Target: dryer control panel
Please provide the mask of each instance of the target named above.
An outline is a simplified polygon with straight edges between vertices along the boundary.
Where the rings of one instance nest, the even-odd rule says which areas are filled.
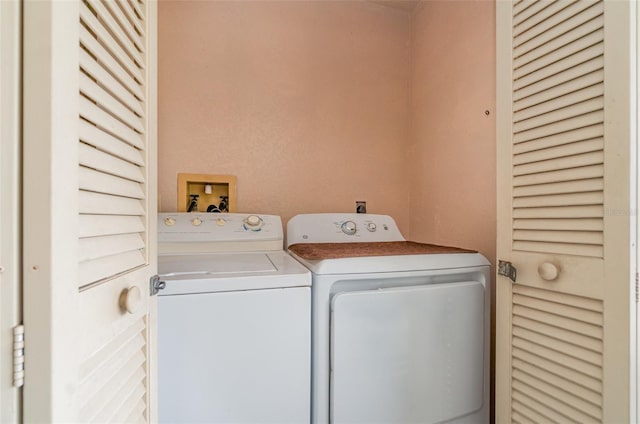
[[[287,246],[298,243],[331,243],[401,241],[405,240],[392,217],[386,215],[343,213],[327,213],[323,214],[304,214],[293,217],[287,224]]]

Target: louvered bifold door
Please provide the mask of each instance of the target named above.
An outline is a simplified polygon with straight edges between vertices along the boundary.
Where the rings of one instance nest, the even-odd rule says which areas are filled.
[[[497,314],[496,411],[499,422],[626,422],[629,416],[630,222],[629,170],[631,138],[630,19],[630,3],[591,0],[521,1],[497,3],[498,111],[498,258],[512,263],[518,271],[516,281],[497,277]]]
[[[149,157],[148,104],[149,91],[147,3],[140,0],[83,0],[80,5],[79,22],[79,187],[79,287],[81,291],[81,311],[86,330],[82,344],[81,356],[79,403],[81,422],[145,422],[149,420],[148,300],[148,279],[145,267],[149,260],[149,221],[146,211],[155,204],[149,202],[148,165],[153,158]],[[143,297],[131,314],[113,309],[113,299],[135,286]]]
[[[35,271],[25,277],[25,339],[33,340],[31,349],[26,347],[28,368],[25,386],[25,421],[32,422],[133,423],[156,421],[151,388],[155,385],[152,363],[154,316],[149,312],[155,307],[149,293],[149,279],[157,270],[155,242],[156,189],[156,65],[157,3],[150,0],[81,0],[77,1],[25,2],[25,83],[25,259]],[[37,175],[44,176],[38,184],[33,183]]]

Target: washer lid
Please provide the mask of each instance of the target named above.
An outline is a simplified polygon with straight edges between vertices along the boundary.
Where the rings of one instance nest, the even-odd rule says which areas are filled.
[[[309,271],[285,252],[259,252],[179,255],[160,255],[158,265],[161,281],[166,283],[165,288],[158,293],[159,296],[215,292],[236,291],[307,286],[311,286],[311,275]]]
[[[227,254],[215,254],[172,255],[160,256],[158,267],[160,275],[170,277],[187,276],[200,276],[203,278],[214,275],[225,274],[271,273],[277,271],[276,267],[265,253],[231,253]]]

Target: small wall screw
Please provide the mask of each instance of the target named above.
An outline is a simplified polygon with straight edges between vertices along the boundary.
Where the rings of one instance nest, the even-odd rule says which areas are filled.
[[[485,110],[484,114],[487,116],[491,115],[490,114],[490,111],[489,110]]]

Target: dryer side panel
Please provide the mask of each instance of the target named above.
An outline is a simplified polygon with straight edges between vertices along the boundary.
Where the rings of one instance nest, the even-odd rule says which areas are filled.
[[[433,423],[451,419],[469,414],[481,408],[483,400],[484,330],[484,288],[480,282],[465,282],[342,293],[335,295],[332,302],[331,331],[331,413],[333,423],[366,422],[408,423],[412,422]]]

